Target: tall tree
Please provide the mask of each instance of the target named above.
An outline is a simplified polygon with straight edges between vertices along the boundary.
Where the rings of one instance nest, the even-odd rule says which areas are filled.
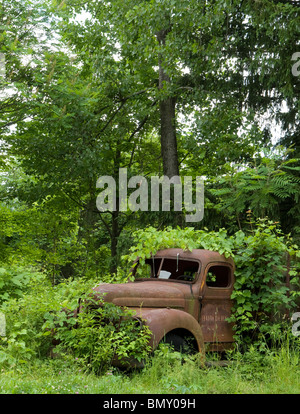
[[[139,153],[142,149],[143,145],[137,135],[149,115],[140,114],[138,118],[131,116],[131,106],[135,106],[142,91],[133,90],[134,80],[125,68],[120,65],[113,56],[114,48],[102,64],[106,71],[106,77],[95,76],[93,64],[82,58],[66,47],[55,38],[50,37],[46,40],[53,46],[48,51],[45,47],[34,61],[34,69],[31,74],[31,90],[27,92],[32,101],[31,106],[24,106],[24,113],[31,118],[19,119],[15,129],[7,133],[5,140],[9,148],[9,153],[18,158],[24,172],[30,177],[34,177],[26,189],[12,186],[9,191],[21,199],[26,199],[29,205],[37,201],[42,204],[47,195],[62,200],[60,208],[68,210],[71,205],[78,214],[78,241],[86,243],[89,251],[98,250],[100,244],[109,240],[112,259],[111,271],[116,272],[118,238],[129,217],[126,213],[121,214],[119,209],[104,216],[96,207],[96,180],[103,175],[110,175],[118,180],[119,168],[133,165],[137,157],[145,166],[148,157],[141,157]],[[100,226],[104,227],[107,233],[104,239],[94,237]],[[64,199],[70,200],[66,209]],[[148,128],[144,128],[143,134],[147,134]],[[139,98],[140,108],[143,103]],[[56,27],[55,19],[52,23]]]
[[[174,1],[118,0],[101,2],[70,0],[66,4],[68,10],[78,14],[85,10],[90,13],[84,27],[70,21],[65,25],[65,37],[72,41],[78,51],[85,51],[95,63],[95,73],[101,76],[109,75],[109,70],[100,61],[107,62],[107,55],[114,49],[118,60],[135,80],[135,92],[142,92],[140,96],[144,103],[148,102],[143,112],[151,114],[141,126],[153,121],[161,136],[161,149],[164,175],[178,175],[181,158],[194,160],[196,154],[209,164],[217,156],[221,167],[224,163],[248,158],[257,149],[252,140],[263,140],[263,134],[256,134],[261,115],[271,108],[278,114],[278,108],[291,92],[292,85],[295,81],[290,72],[291,51],[297,47],[299,9],[294,2],[286,2],[263,0],[259,2],[251,0],[241,2],[236,0],[216,1]],[[203,135],[202,127],[206,117],[212,110],[223,124],[222,129],[214,131],[214,118],[208,130],[208,136]],[[186,148],[187,124],[194,141],[193,145]],[[153,106],[159,116],[153,118]],[[119,79],[120,88],[127,84],[123,82]],[[186,128],[180,127],[182,117]],[[240,154],[246,142],[247,150]],[[138,106],[131,111],[137,115]],[[251,123],[254,129],[248,131]],[[239,134],[243,127],[245,134]],[[221,157],[218,152],[226,154]]]
[[[231,163],[249,163],[262,144],[270,145],[270,136],[259,128],[259,123],[267,110],[271,110],[270,118],[281,113],[281,104],[286,101],[293,116],[289,122],[292,130],[298,121],[297,94],[300,80],[291,73],[291,55],[296,50],[299,37],[299,9],[294,2],[243,0],[188,0],[117,0],[96,2],[92,0],[71,0],[47,2],[25,0],[23,10],[19,1],[14,3],[12,14],[15,20],[9,21],[9,36],[2,32],[1,46],[7,62],[6,73],[14,74],[14,100],[5,101],[3,126],[18,125],[15,131],[6,130],[6,140],[8,151],[19,158],[25,173],[35,177],[31,200],[43,200],[46,195],[63,194],[81,211],[79,221],[80,229],[79,238],[94,233],[100,219],[110,238],[112,255],[116,256],[118,239],[129,215],[117,210],[105,216],[96,211],[96,181],[100,175],[110,175],[117,178],[119,167],[130,167],[130,174],[161,173],[170,177],[185,172],[195,175],[217,176],[225,172]],[[157,157],[156,139],[159,135],[161,156]],[[47,32],[49,36],[39,43],[38,36]],[[39,22],[43,22],[43,32],[38,32]],[[22,47],[22,41],[27,35],[28,43]],[[14,30],[23,35],[16,38]],[[2,12],[2,19],[7,23],[7,19]]]

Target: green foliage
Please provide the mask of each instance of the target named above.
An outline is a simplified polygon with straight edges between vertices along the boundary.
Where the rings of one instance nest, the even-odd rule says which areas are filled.
[[[150,332],[148,327],[142,324],[140,320],[135,317],[136,312],[125,308],[122,308],[111,303],[105,303],[98,299],[94,301],[91,298],[90,292],[82,297],[87,301],[83,303],[81,310],[76,319],[68,317],[68,313],[62,312],[54,314],[49,312],[45,316],[46,321],[44,328],[53,330],[54,339],[60,342],[54,349],[54,352],[63,353],[67,352],[73,356],[80,364],[98,374],[109,368],[113,360],[120,360],[121,364],[129,360],[135,360],[139,362],[148,356],[150,349],[148,343],[150,336]]]
[[[43,48],[43,41],[49,31],[49,27],[46,23],[48,20],[44,1],[39,1],[25,0],[21,2],[14,0],[2,0],[0,7],[0,49],[1,57],[0,90],[0,112],[1,116],[0,123],[0,128],[1,132],[9,132],[9,127],[15,124],[26,117],[30,116],[33,103],[30,98],[34,89],[34,70],[36,60],[38,56]]]
[[[299,301],[300,294],[299,263],[300,252],[298,246],[295,245],[277,229],[276,224],[261,219],[253,230],[252,234],[246,235],[241,231],[236,233],[234,237],[235,246],[236,280],[232,297],[234,301],[232,321],[236,324],[236,335],[242,335],[243,339],[252,340],[259,339],[263,334],[272,338],[274,330],[271,326],[277,324],[278,332],[288,324],[288,315],[296,311]]]
[[[80,226],[78,208],[73,209],[62,195],[53,196],[48,195],[42,202],[34,202],[30,208],[17,200],[0,203],[0,262],[5,267],[13,268],[22,266],[27,267],[31,266],[42,270],[46,272],[53,285],[58,283],[66,278],[81,276],[93,278],[97,276],[101,277],[108,272],[110,250],[106,244],[100,244],[98,240],[108,241],[103,229],[97,227],[87,234],[83,232]]]
[[[299,159],[289,157],[293,155],[293,151],[278,147],[275,152],[270,153],[266,149],[264,156],[260,155],[254,159],[252,165],[246,168],[240,165],[236,165],[232,167],[232,171],[220,177],[214,179],[211,188],[208,184],[208,192],[215,196],[214,202],[208,207],[215,210],[218,214],[222,214],[225,218],[228,228],[230,223],[234,222],[236,228],[245,230],[249,224],[243,220],[247,211],[251,210],[252,217],[257,218],[269,218],[275,221],[279,221],[284,224],[286,233],[291,232],[295,237],[298,233],[297,220],[299,213],[297,206],[299,205],[300,182],[299,173]],[[288,221],[293,222],[293,226],[287,225]]]
[[[198,248],[217,251],[229,258],[233,253],[233,246],[232,239],[227,235],[227,231],[225,229],[221,229],[217,232],[211,232],[204,230],[195,230],[194,228],[190,227],[182,229],[178,227],[175,229],[168,227],[164,231],[159,231],[155,228],[150,226],[145,229],[138,230],[133,234],[134,242],[129,254],[123,256],[123,260],[133,262],[138,256],[141,261],[150,256],[155,254],[159,250],[175,247],[185,250],[190,250]]]
[[[33,271],[33,269],[18,266],[14,264],[6,265],[2,264],[0,268],[0,305],[4,302],[10,299],[16,298],[16,299],[20,298],[29,290],[31,285],[35,283],[40,283],[40,280],[43,279],[43,274]]]
[[[0,337],[0,363],[4,366],[16,366],[26,363],[36,356],[45,356],[50,345],[49,340],[41,336],[42,328],[44,321],[44,314],[51,308],[60,306],[58,297],[55,298],[54,291],[45,275],[41,275],[38,279],[31,278],[31,282],[27,286],[26,292],[20,297],[11,298],[1,304],[1,312],[4,313],[6,320],[6,337]]]
[[[91,307],[90,289],[97,282],[93,280],[85,281],[81,279],[73,281],[67,281],[53,287],[44,275],[38,279],[32,280],[30,287],[21,297],[11,298],[3,303],[0,309],[6,316],[6,337],[0,337],[0,366],[19,366],[27,363],[38,357],[48,357],[53,346],[53,340],[59,341],[59,345],[53,351],[62,353],[60,357],[75,360],[89,369],[97,373],[101,372],[109,367],[113,358],[122,360],[133,359],[140,361],[148,356],[149,350],[148,341],[150,336],[149,329],[141,323],[135,316],[135,312],[121,308],[109,303],[103,303],[95,308]],[[74,311],[79,307],[79,297],[83,300],[83,307],[77,318],[72,317]],[[88,305],[84,305],[86,297]]]
[[[150,223],[154,226],[135,232],[135,244],[127,255],[127,262],[140,255],[141,260],[161,248],[175,247],[212,249],[234,258],[237,263],[234,320],[239,335],[256,337],[270,331],[270,320],[275,334],[278,319],[292,311],[299,297],[298,248],[266,221],[259,224],[243,220],[250,208],[254,219],[267,217],[279,222],[284,233],[299,236],[299,162],[290,151],[265,152],[265,147],[271,148],[271,133],[267,124],[263,130],[258,126],[265,114],[281,122],[287,147],[293,144],[298,155],[299,78],[291,73],[291,57],[297,48],[299,37],[299,7],[293,2],[218,0],[211,2],[164,0],[142,1],[138,0],[92,1],[3,0],[0,6],[0,49],[2,70],[0,74],[1,184],[0,197],[0,300],[7,313],[9,337],[1,340],[1,359],[25,360],[42,352],[47,336],[40,336],[44,314],[52,309],[56,312],[64,305],[74,306],[80,293],[86,292],[85,280],[97,277],[106,282],[112,281],[111,270],[116,280],[125,280],[127,266],[116,269],[117,257],[127,252],[135,230]],[[170,228],[162,232],[156,230],[174,219],[163,212],[131,215],[126,213],[100,214],[96,210],[96,181],[102,174],[115,177],[119,167],[128,167],[129,175],[161,173],[161,154],[158,137],[161,126],[159,111],[162,100],[171,97],[176,103],[176,124],[180,169],[186,175],[207,176],[205,213],[203,230]],[[98,336],[87,313],[82,322],[92,342]],[[97,370],[103,364],[101,351],[95,344],[91,365]],[[159,87],[159,67],[169,79],[163,89]],[[74,353],[68,331],[61,327],[60,335],[66,334],[66,344]],[[125,357],[130,345],[122,338],[118,337]],[[84,331],[77,330],[80,347],[85,348]],[[84,10],[91,15],[84,21],[73,18]],[[33,275],[31,267],[45,270],[47,276]],[[83,279],[52,287],[68,277]],[[158,40],[157,32],[165,33],[163,42]],[[288,108],[283,112],[280,107],[283,102]]]
[[[101,175],[116,176],[119,167],[128,167],[130,174],[157,174],[161,172],[161,150],[158,137],[161,127],[160,104],[166,97],[176,101],[176,118],[171,123],[176,126],[180,169],[187,175],[205,175],[210,180],[218,175],[211,188],[214,197],[208,210],[216,215],[205,218],[208,229],[218,228],[214,216],[223,217],[220,226],[230,231],[242,223],[245,209],[252,208],[256,217],[270,217],[284,222],[286,215],[290,220],[284,231],[294,233],[297,226],[299,182],[293,165],[284,162],[276,167],[269,153],[259,165],[253,165],[253,154],[262,152],[262,146],[271,147],[270,131],[259,128],[260,118],[267,110],[278,119],[284,119],[283,129],[292,131],[298,120],[298,96],[299,78],[291,74],[291,56],[296,49],[299,36],[299,8],[293,4],[267,1],[247,2],[217,0],[208,4],[197,1],[146,1],[128,0],[102,1],[100,6],[93,1],[70,0],[66,2],[37,0],[11,1],[3,0],[0,9],[0,52],[5,57],[5,78],[1,77],[0,127],[4,132],[1,141],[0,165],[4,171],[3,199],[11,201],[14,213],[1,210],[5,228],[4,235],[0,234],[0,257],[6,260],[17,246],[18,254],[31,261],[37,261],[50,273],[54,284],[66,276],[95,275],[103,262],[106,271],[109,265],[105,257],[110,250],[114,265],[122,249],[119,245],[120,233],[124,230],[130,233],[138,227],[150,223],[165,224],[168,219],[157,214],[136,215],[133,223],[129,214],[101,215],[95,209],[96,181]],[[158,88],[160,66],[169,79],[164,88]],[[11,224],[19,217],[18,223],[24,222],[10,241]],[[283,115],[279,106],[283,101],[289,109]],[[165,42],[159,41],[157,33],[165,31]],[[75,18],[83,11],[89,13],[87,19]],[[242,170],[231,173],[238,162]],[[38,202],[39,213],[31,209]],[[117,266],[111,266],[112,274]]]
[[[171,353],[161,352],[156,353],[143,370],[128,372],[122,372],[117,369],[110,369],[101,375],[96,375],[91,372],[84,371],[80,365],[73,361],[63,359],[45,360],[33,360],[30,364],[21,366],[17,369],[2,369],[0,379],[0,394],[7,394],[113,394],[134,394],[155,394],[177,395],[188,394],[198,394],[200,400],[202,394],[285,394],[300,394],[300,388],[299,343],[292,346],[283,338],[281,349],[267,348],[263,354],[258,347],[251,346],[246,352],[241,353],[236,351],[229,357],[228,366],[224,367],[213,366],[206,369],[189,359],[182,363],[182,358]],[[209,361],[213,358],[208,356]]]

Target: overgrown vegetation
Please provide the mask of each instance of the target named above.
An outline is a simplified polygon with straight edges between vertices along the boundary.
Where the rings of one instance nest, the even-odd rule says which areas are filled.
[[[124,309],[108,303],[103,303],[101,307],[93,307],[93,299],[90,295],[90,288],[100,280],[92,279],[76,279],[53,286],[46,274],[38,273],[26,273],[32,277],[23,280],[23,285],[16,283],[23,274],[21,268],[18,276],[15,269],[6,270],[6,286],[10,286],[2,300],[1,310],[7,317],[7,337],[1,337],[0,359],[2,366],[13,367],[24,364],[39,357],[47,358],[52,347],[53,337],[59,344],[52,351],[77,361],[99,375],[109,368],[114,358],[144,360],[149,353],[147,342],[149,335],[148,329],[137,322],[132,311]],[[277,229],[275,224],[264,220],[252,225],[254,230],[247,235],[240,231],[230,237],[224,229],[217,232],[210,232],[203,230],[169,228],[160,232],[151,227],[137,231],[134,236],[136,243],[131,249],[130,255],[124,257],[124,263],[139,256],[141,260],[154,254],[157,250],[174,246],[188,249],[201,248],[218,251],[228,257],[233,257],[236,264],[236,276],[235,289],[232,296],[234,303],[231,320],[235,326],[237,343],[240,351],[248,344],[262,349],[266,346],[279,346],[283,334],[291,337],[291,326],[290,315],[298,309],[300,292],[298,274],[299,270],[299,249]],[[83,307],[77,318],[70,317],[79,306],[79,297]],[[117,281],[123,281],[120,275]]]
[[[234,301],[233,314],[230,320],[235,324],[236,335],[241,337],[248,343],[259,340],[261,336],[274,336],[275,341],[279,338],[281,328],[290,326],[290,315],[298,309],[300,297],[299,262],[300,252],[298,246],[287,236],[282,233],[277,224],[271,222],[266,219],[251,223],[251,215],[249,211],[250,226],[251,230],[246,233],[239,231],[230,236],[225,229],[211,232],[191,228],[181,229],[175,229],[169,228],[164,231],[158,232],[154,227],[149,227],[145,230],[140,230],[135,233],[136,243],[131,249],[131,253],[124,258],[133,262],[135,257],[140,257],[142,261],[160,249],[175,247],[179,247],[185,250],[199,248],[216,251],[234,259],[236,267],[235,274],[235,287],[232,297]]]
[[[291,315],[299,309],[300,180],[299,175],[299,77],[291,68],[297,62],[290,60],[299,46],[299,6],[293,1],[217,0],[213,2],[194,0],[141,0],[85,1],[3,0],[0,7],[0,310],[6,317],[6,336],[0,336],[0,392],[107,392],[108,385],[111,392],[299,392],[299,338],[291,336]],[[160,249],[168,247],[212,249],[234,259],[236,266],[232,321],[236,328],[237,350],[226,357],[234,362],[223,370],[201,368],[190,358],[182,367],[177,356],[161,349],[142,371],[128,376],[118,371],[110,371],[111,359],[122,357],[144,360],[147,353],[147,330],[136,323],[130,311],[106,303],[100,308],[82,312],[77,320],[68,317],[62,308],[74,313],[79,301],[90,303],[89,290],[97,283],[126,282],[132,261],[138,256],[142,259]],[[205,208],[203,220],[188,227],[183,214],[161,211],[120,211],[117,201],[115,211],[101,213],[96,207],[98,177],[108,175],[118,181],[119,168],[127,168],[128,178],[139,175],[146,177],[166,175],[205,177]],[[49,351],[59,353],[59,359],[49,360]],[[86,390],[80,384],[83,378],[88,382]],[[60,343],[53,349],[53,338]]]
[[[44,360],[38,359],[34,360],[28,365],[24,364],[8,369],[2,368],[0,378],[0,394],[145,394],[299,394],[300,390],[299,345],[291,344],[287,338],[283,338],[280,348],[274,349],[266,345],[263,350],[253,346],[243,353],[236,352],[229,359],[229,363],[227,367],[212,366],[208,368],[200,367],[195,360],[188,358],[183,365],[181,356],[164,348],[157,351],[155,355],[143,369],[139,371],[126,372],[115,369],[109,369],[99,376],[87,371],[86,367],[73,360],[67,359]],[[209,359],[215,362],[213,354]]]
[[[110,367],[113,359],[125,361],[130,358],[140,361],[149,354],[148,342],[149,336],[148,328],[140,324],[136,318],[134,311],[107,303],[93,307],[93,299],[91,295],[91,285],[96,282],[79,280],[62,283],[55,287],[52,286],[44,275],[33,276],[30,289],[19,298],[15,299],[13,293],[10,299],[2,303],[1,310],[6,315],[6,337],[0,337],[0,362],[3,367],[15,367],[19,365],[26,364],[37,358],[50,358],[52,352],[80,362],[83,366],[96,373],[101,373]],[[81,311],[76,318],[72,317],[79,306],[79,298],[81,302]]]

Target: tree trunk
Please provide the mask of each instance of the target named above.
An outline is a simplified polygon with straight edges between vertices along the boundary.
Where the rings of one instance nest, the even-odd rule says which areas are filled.
[[[163,173],[170,178],[179,174],[176,131],[176,118],[175,111],[176,99],[172,96],[168,96],[161,100],[159,110],[160,108],[161,136],[161,151],[163,163]],[[171,82],[169,77],[163,67],[162,56],[159,56],[159,89],[162,90]],[[168,30],[162,30],[156,34],[159,44],[164,45],[166,37]]]
[[[78,240],[80,241],[85,238],[88,242],[91,238],[91,232],[94,230],[96,221],[97,221],[98,215],[95,208],[96,204],[95,198],[91,195],[89,199],[86,203],[80,214],[79,221],[79,225]]]
[[[118,238],[120,234],[118,219],[119,211],[112,211],[111,235],[111,254],[110,273],[113,274],[117,272],[118,261],[117,258],[117,250]]]
[[[121,229],[119,224],[120,216],[120,201],[118,195],[119,188],[116,195],[116,210],[112,212],[110,238],[111,236],[111,250],[110,273],[116,275],[118,266],[118,239],[121,233]],[[118,181],[119,173],[119,169],[121,165],[121,153],[119,145],[119,141],[115,152],[114,165],[114,176],[117,182]]]
[[[176,132],[175,121],[175,99],[171,97],[161,101],[160,106],[161,133],[161,151],[163,163],[163,170],[164,174],[170,178],[179,175]]]

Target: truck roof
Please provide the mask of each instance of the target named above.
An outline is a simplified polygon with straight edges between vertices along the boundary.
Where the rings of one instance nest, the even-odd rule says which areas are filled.
[[[234,268],[234,262],[232,258],[227,258],[219,253],[215,251],[208,250],[202,249],[193,249],[192,251],[188,251],[178,248],[168,248],[170,249],[159,250],[154,256],[158,258],[163,257],[172,257],[176,258],[179,253],[179,258],[199,260],[202,264],[204,266],[212,262],[216,262],[227,263],[231,264]]]

